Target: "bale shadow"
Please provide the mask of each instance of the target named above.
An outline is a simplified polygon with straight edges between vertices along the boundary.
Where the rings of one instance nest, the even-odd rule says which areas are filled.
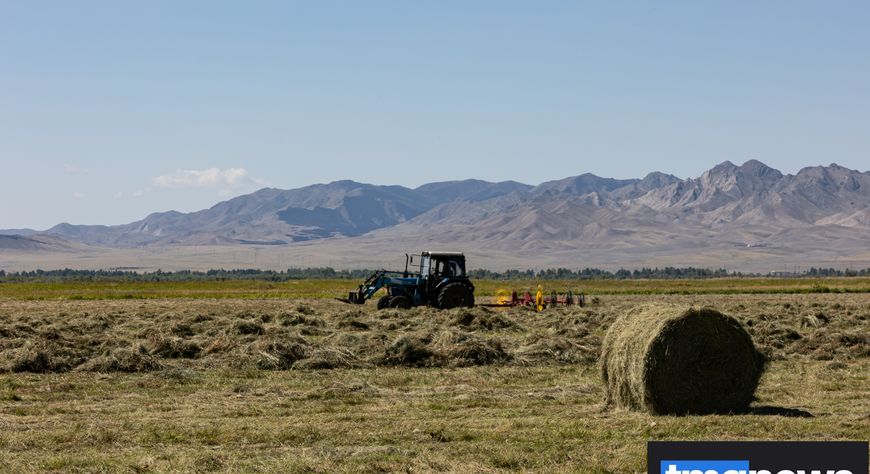
[[[813,414],[807,411],[795,408],[791,408],[772,406],[755,406],[749,408],[746,413],[750,415],[771,416],[796,417],[797,418],[814,418]]]

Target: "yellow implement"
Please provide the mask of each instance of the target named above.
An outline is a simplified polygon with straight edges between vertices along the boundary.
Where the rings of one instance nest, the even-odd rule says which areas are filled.
[[[511,290],[501,289],[497,290],[497,291],[493,302],[498,305],[505,305],[505,306],[513,304],[513,298]]]

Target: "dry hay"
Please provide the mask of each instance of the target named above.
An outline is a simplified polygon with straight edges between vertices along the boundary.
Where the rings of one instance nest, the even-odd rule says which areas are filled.
[[[496,338],[481,338],[471,334],[455,330],[448,330],[439,334],[432,343],[433,348],[439,353],[446,364],[453,366],[465,366],[486,365],[509,362],[513,357],[504,349],[502,342]]]
[[[302,338],[298,338],[289,341],[283,340],[270,340],[258,341],[252,345],[256,367],[267,370],[284,370],[292,368],[296,362],[305,358],[309,350]]]
[[[870,335],[860,330],[838,331],[825,331],[817,330],[810,335],[797,342],[795,350],[799,351],[804,355],[817,360],[852,359],[870,357]]]
[[[354,319],[339,321],[337,325],[338,329],[347,329],[359,331],[368,331],[370,328],[370,324]]]
[[[538,314],[521,308],[461,308],[443,311],[425,307],[376,311],[373,304],[354,306],[328,301],[245,300],[85,301],[0,301],[0,371],[61,372],[77,369],[91,359],[102,370],[139,366],[109,362],[115,350],[143,347],[149,357],[164,367],[209,368],[224,367],[269,370],[381,366],[404,367],[451,367],[484,364],[508,365],[593,364],[598,357],[605,330],[617,317],[643,301],[663,301],[663,297],[612,298],[594,308],[557,307]],[[819,302],[816,296],[717,296],[673,299],[716,305],[743,322],[759,348],[772,359],[808,358],[845,362],[870,356],[870,307],[866,295],[832,295]]]
[[[443,361],[439,354],[438,354],[429,347],[430,339],[412,336],[401,336],[390,345],[386,347],[383,355],[374,359],[374,362],[379,365],[390,366],[421,367],[429,367],[442,365]]]
[[[164,358],[174,359],[179,358],[193,359],[198,357],[202,349],[198,343],[177,337],[159,335],[149,337],[149,353]]]
[[[797,330],[791,328],[773,324],[769,325],[755,326],[755,334],[760,344],[766,347],[772,358],[780,359],[783,358],[776,350],[785,348],[791,344],[804,338]]]
[[[512,357],[504,347],[501,341],[495,338],[481,338],[465,332],[454,330],[446,330],[434,337],[428,334],[421,336],[406,335],[400,337],[385,348],[383,354],[372,359],[373,364],[387,366],[420,367],[441,367],[445,366],[460,367],[506,363],[511,361]]]
[[[81,358],[66,350],[57,344],[47,341],[39,340],[35,341],[29,341],[14,351],[5,367],[6,371],[15,372],[48,373],[69,371],[73,367],[81,362]]]
[[[500,329],[506,329],[515,328],[517,324],[503,315],[495,312],[488,308],[481,307],[475,308],[458,308],[449,311],[452,324],[471,330],[486,330],[490,331]]]
[[[818,328],[824,326],[830,322],[830,318],[822,312],[818,312],[818,313],[805,316],[801,321],[801,327],[808,328]]]
[[[241,335],[262,335],[265,331],[263,325],[258,322],[252,321],[243,320],[241,321],[237,321],[234,325],[236,332]]]
[[[91,372],[125,372],[130,373],[155,371],[163,368],[162,364],[155,358],[150,355],[144,347],[140,346],[136,348],[124,348],[116,349],[107,354],[91,359],[76,368],[76,370]]]
[[[310,316],[314,316],[318,314],[318,311],[313,308],[309,305],[305,303],[300,303],[296,305],[295,310],[300,313],[306,315]]]
[[[296,326],[300,325],[314,327],[322,327],[326,326],[325,321],[318,317],[301,313],[295,313],[292,312],[288,313],[282,313],[277,317],[281,325],[286,326]]]
[[[351,368],[359,365],[357,358],[354,353],[346,349],[332,348],[321,348],[313,351],[309,356],[294,363],[292,367],[294,369],[308,370],[319,369],[328,369]]]
[[[462,366],[489,365],[489,364],[504,363],[510,361],[512,357],[504,350],[502,343],[498,339],[492,338],[481,340],[472,338],[459,344],[447,352],[447,356],[455,365]]]
[[[582,344],[582,340],[575,338],[571,338],[560,335],[535,335],[524,345],[517,349],[516,358],[526,365],[544,364],[548,362],[569,363],[594,363],[598,358],[598,348]]]
[[[238,344],[236,340],[231,335],[225,334],[221,334],[212,339],[205,345],[200,353],[200,356],[211,356],[229,352],[236,348]]]
[[[608,405],[614,405],[636,409],[645,409],[654,414],[703,414],[744,412],[750,404],[764,368],[764,357],[755,347],[750,336],[735,319],[708,308],[697,309],[665,304],[651,304],[637,307],[615,321],[604,338],[600,363]]]

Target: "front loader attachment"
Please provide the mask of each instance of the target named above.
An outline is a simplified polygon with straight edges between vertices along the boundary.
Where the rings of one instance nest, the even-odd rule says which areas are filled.
[[[361,292],[355,291],[353,292],[349,292],[348,298],[336,298],[336,300],[352,304],[365,304],[365,299]]]
[[[335,298],[338,300],[346,303],[355,304],[364,304],[366,300],[372,296],[378,290],[383,287],[388,278],[385,277],[387,270],[378,270],[371,275],[363,284],[359,286],[357,291],[349,292],[348,298]]]

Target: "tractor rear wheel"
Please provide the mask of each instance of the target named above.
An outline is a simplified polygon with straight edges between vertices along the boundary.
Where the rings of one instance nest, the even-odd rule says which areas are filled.
[[[385,295],[383,296],[377,300],[377,309],[380,310],[390,307],[390,301],[392,297],[389,295]]]
[[[474,295],[472,290],[468,286],[461,283],[450,283],[443,288],[438,295],[437,302],[439,308],[444,309],[449,309],[459,307],[474,307]]]
[[[400,296],[395,296],[390,299],[389,303],[389,307],[391,308],[406,309],[411,308],[412,304],[410,299],[405,296],[398,295]]]

